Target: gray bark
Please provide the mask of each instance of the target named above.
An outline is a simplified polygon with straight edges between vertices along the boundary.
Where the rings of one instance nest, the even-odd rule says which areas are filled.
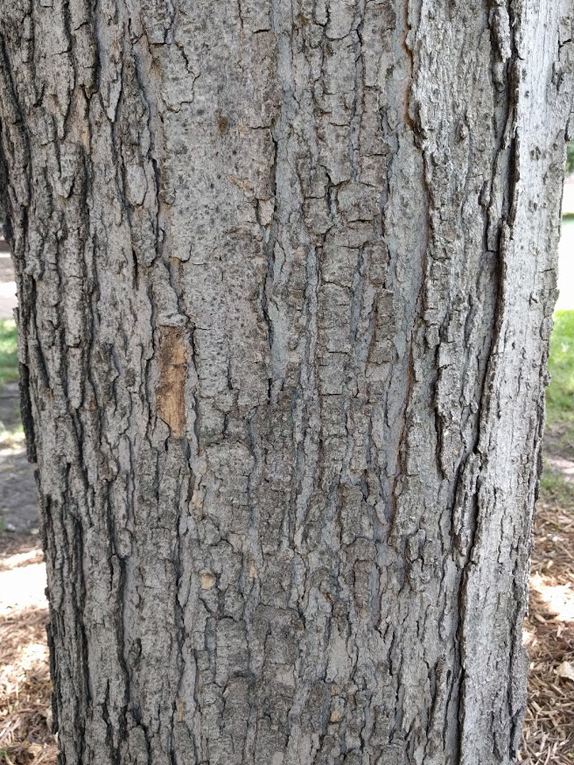
[[[572,95],[572,6],[568,0],[237,0],[170,0],[0,0],[0,114],[14,257],[17,269],[23,408],[31,460],[36,462],[48,570],[55,709],[64,765],[446,765],[500,765],[514,761],[524,709],[526,668],[521,636],[543,414],[544,370],[553,307],[565,132]]]

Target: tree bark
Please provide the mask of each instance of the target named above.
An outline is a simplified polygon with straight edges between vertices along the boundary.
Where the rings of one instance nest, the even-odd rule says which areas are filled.
[[[521,639],[544,404],[545,365],[554,299],[565,132],[572,99],[572,6],[567,0],[383,0],[170,0],[0,0],[0,113],[12,243],[18,279],[23,411],[30,455],[37,471],[49,587],[55,712],[63,765],[501,765],[515,760],[524,710],[526,665]]]

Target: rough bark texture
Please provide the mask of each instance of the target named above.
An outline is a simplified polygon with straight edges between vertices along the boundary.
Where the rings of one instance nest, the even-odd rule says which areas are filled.
[[[569,0],[219,0],[0,0],[0,119],[19,292],[23,407],[31,459],[36,462],[48,567],[56,718],[64,765],[501,765],[515,757],[524,706],[525,664],[521,641],[530,536],[543,417],[544,367],[553,306],[565,130],[571,101],[572,9]]]

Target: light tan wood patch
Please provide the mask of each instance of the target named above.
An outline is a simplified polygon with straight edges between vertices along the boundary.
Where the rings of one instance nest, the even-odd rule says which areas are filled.
[[[183,339],[184,331],[181,327],[162,327],[160,331],[159,367],[159,380],[157,390],[157,408],[159,417],[169,426],[173,436],[180,439],[183,435],[186,421],[185,398],[185,384],[189,359],[188,351]]]

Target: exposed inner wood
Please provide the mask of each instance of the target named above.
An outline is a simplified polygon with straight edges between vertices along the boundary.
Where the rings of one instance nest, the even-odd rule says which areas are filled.
[[[186,421],[186,409],[185,386],[188,374],[187,367],[189,361],[187,349],[183,338],[185,330],[175,327],[160,327],[159,360],[159,378],[156,396],[158,416],[168,425],[172,436],[179,438],[183,437]]]

